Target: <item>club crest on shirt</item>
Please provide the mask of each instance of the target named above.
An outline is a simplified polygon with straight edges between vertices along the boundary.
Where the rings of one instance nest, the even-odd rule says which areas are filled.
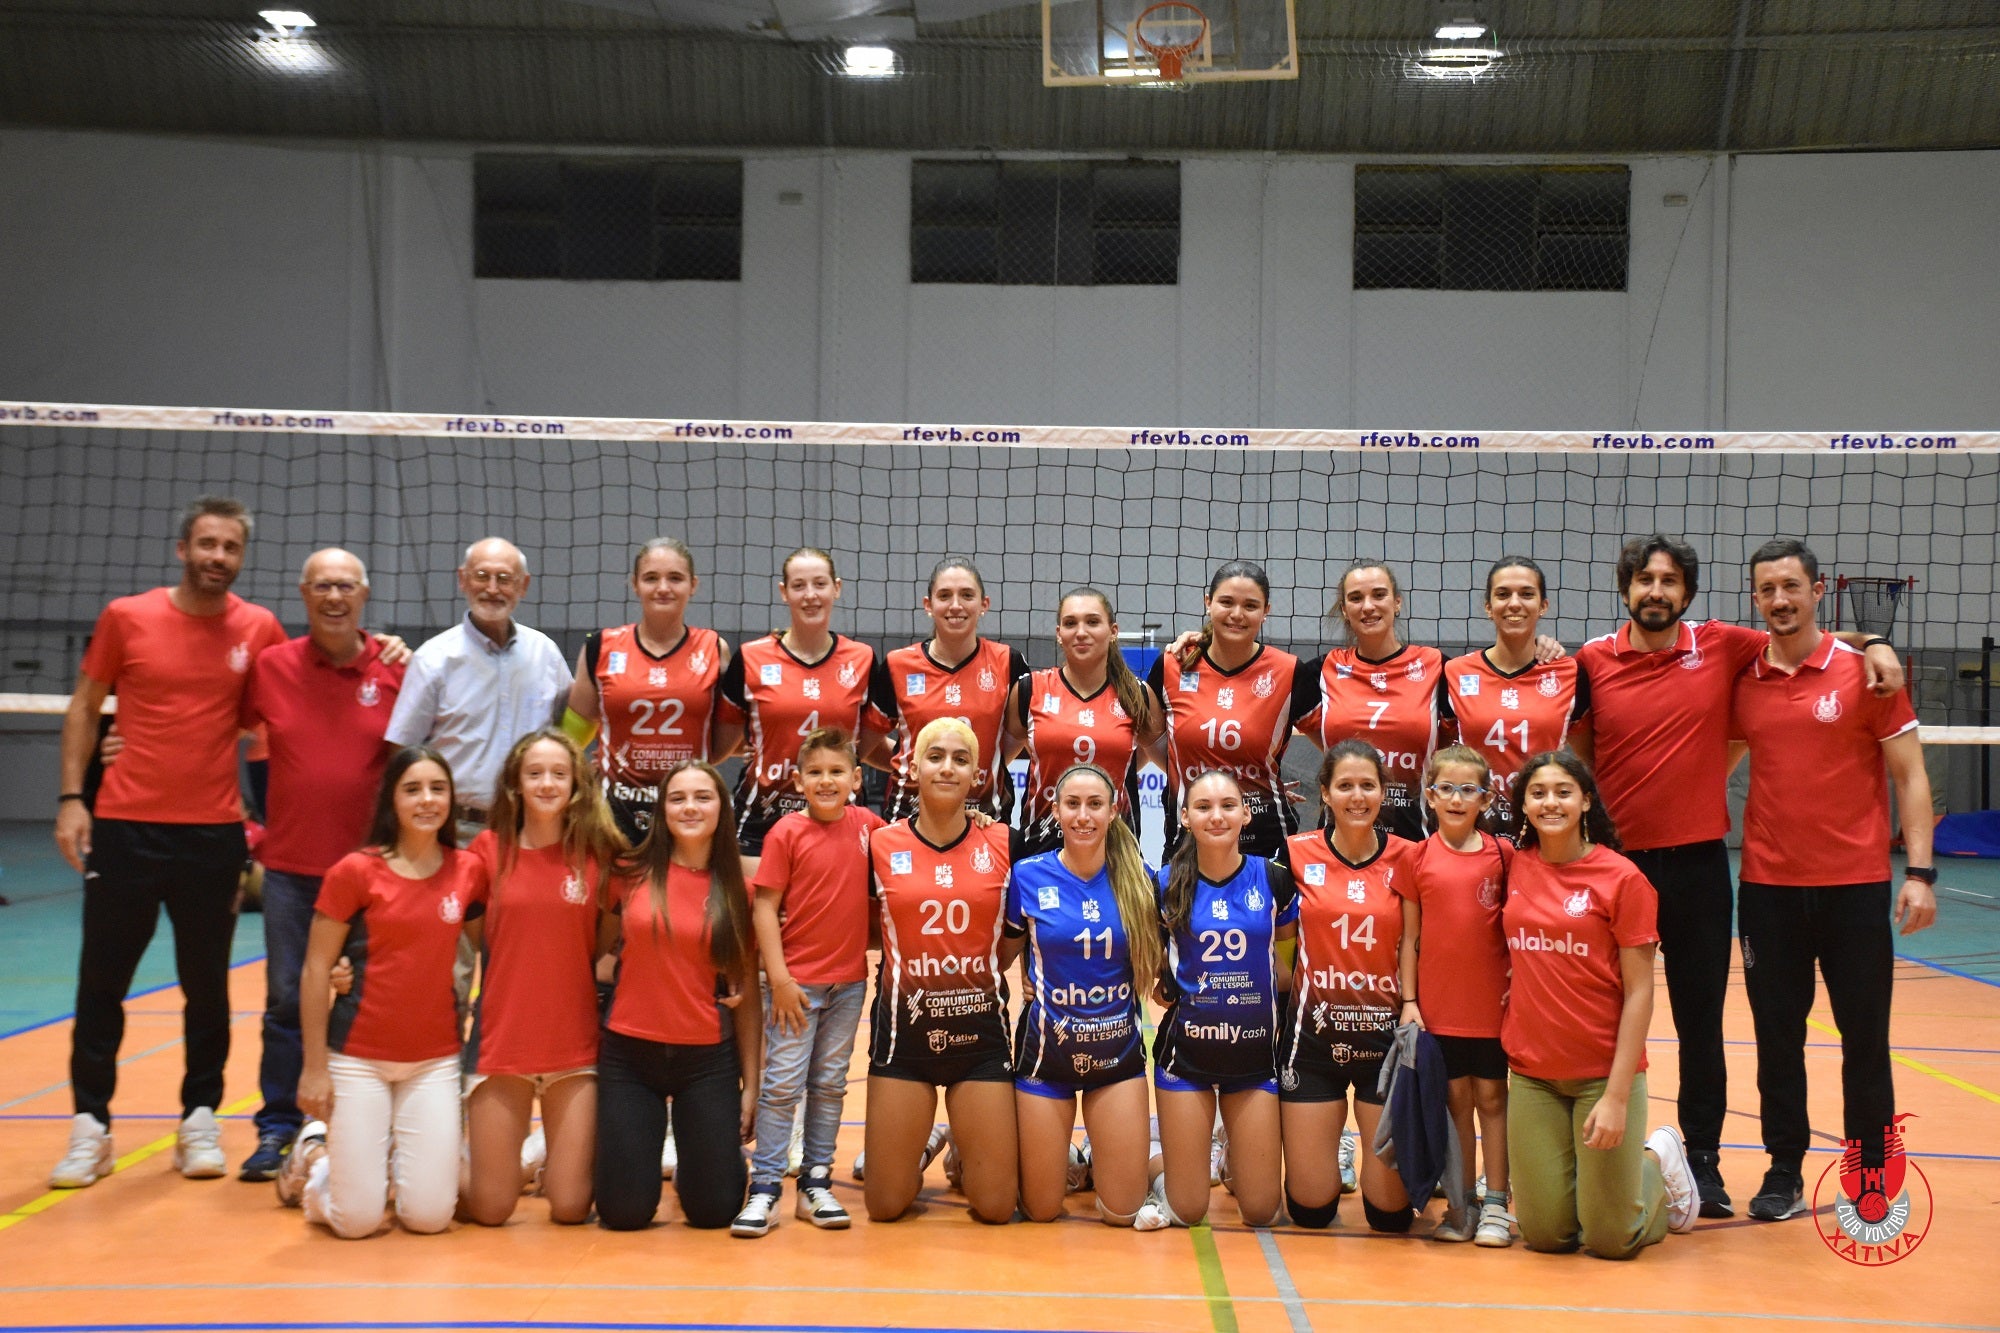
[[[1053,911],[1059,906],[1059,889],[1053,885],[1044,885],[1039,888],[1038,895],[1039,908],[1044,911]]]
[[[1588,914],[1592,906],[1592,897],[1589,889],[1583,888],[1566,897],[1563,904],[1565,913],[1572,918],[1579,918]]]
[[[928,1045],[933,1053],[943,1053],[947,1048],[949,1033],[942,1029],[934,1029],[927,1034]]]
[[[1093,1065],[1093,1057],[1086,1053],[1078,1052],[1071,1055],[1073,1070],[1080,1076],[1090,1073]]]
[[[1345,894],[1349,901],[1358,904],[1366,902],[1367,885],[1365,879],[1350,879],[1346,887]]]
[[[1233,710],[1234,698],[1234,687],[1224,687],[1217,690],[1216,700],[1218,708],[1225,710]]]
[[[1473,697],[1479,695],[1481,682],[1479,675],[1472,673],[1463,673],[1458,676],[1457,692],[1462,697]]]
[[[1491,877],[1486,877],[1481,880],[1476,890],[1476,899],[1482,908],[1489,910],[1499,907],[1501,900],[1499,884]]]
[[[771,687],[782,683],[782,663],[765,663],[760,668],[760,683]]]
[[[962,687],[956,683],[946,684],[944,696],[946,704],[950,706],[959,706],[962,702]]]
[[[1252,912],[1259,912],[1263,910],[1264,904],[1264,898],[1261,892],[1254,886],[1247,891],[1245,898],[1245,907]]]
[[[1370,676],[1370,684],[1377,692],[1386,693],[1389,687],[1389,674],[1385,672],[1372,672]]]
[[[708,661],[705,651],[698,649],[690,656],[689,665],[690,670],[698,675],[704,671]]]
[[[1114,699],[1111,704],[1110,710],[1113,718],[1119,720],[1125,720],[1128,716],[1118,701]]]
[[[1229,916],[1229,905],[1226,899],[1219,897],[1212,900],[1211,907],[1211,916],[1217,920],[1227,920]]]
[[[1681,657],[1679,665],[1682,669],[1689,670],[1699,669],[1703,665],[1704,657],[1698,646]]]
[[[1842,717],[1843,709],[1838,697],[1838,690],[1836,689],[1817,699],[1813,706],[1813,715],[1816,720],[1823,723],[1831,723]]]
[[[607,654],[606,668],[607,674],[615,676],[620,674],[624,671],[627,660],[627,654],[620,650],[613,650]]]
[[[997,679],[994,672],[989,667],[982,667],[977,678],[978,687],[983,692],[992,693],[997,687]]]
[[[251,660],[249,648],[247,643],[240,643],[231,647],[227,656],[228,666],[234,673],[241,674],[247,672]]]
[[[1275,675],[1274,671],[1266,671],[1258,676],[1253,684],[1253,692],[1256,697],[1261,699],[1270,697],[1275,691],[1276,687]]]
[[[1425,678],[1425,667],[1422,660],[1418,659],[1406,664],[1406,675],[1409,680],[1415,682],[1422,682]]]
[[[817,676],[807,676],[801,683],[801,689],[804,697],[808,699],[817,700],[821,698],[821,684]]]
[[[463,905],[457,893],[453,892],[441,899],[439,905],[439,914],[442,920],[450,924],[462,923],[464,912]]]
[[[837,673],[837,679],[844,688],[853,688],[860,679],[860,670],[856,664],[849,662],[841,666]]]
[[[1098,901],[1093,898],[1083,900],[1081,907],[1081,913],[1085,921],[1092,923],[1101,922],[1101,910]]]
[[[1326,878],[1326,866],[1322,863],[1310,863],[1302,866],[1303,881],[1310,886],[1317,887],[1325,886]]]
[[[1520,706],[1520,694],[1517,688],[1506,688],[1501,691],[1500,698],[1501,706],[1506,709],[1519,711]]]
[[[1079,711],[1077,718],[1078,725],[1087,729],[1094,729],[1095,723],[1095,717],[1094,710],[1086,708]]]
[[[356,698],[358,703],[362,706],[371,708],[377,706],[381,700],[379,684],[374,679],[366,679],[357,687]]]
[[[906,673],[905,695],[912,698],[922,696],[927,692],[927,676],[921,672]]]
[[[975,848],[971,857],[971,868],[976,872],[982,874],[990,873],[994,868],[994,861],[990,849],[986,846],[982,845]]]
[[[1537,690],[1543,697],[1550,698],[1556,697],[1560,691],[1560,683],[1553,672],[1545,672],[1537,682]]]
[[[581,905],[587,902],[589,897],[587,888],[580,878],[573,873],[566,876],[561,890],[564,901],[574,905]]]
[[[953,867],[948,864],[940,864],[934,868],[934,882],[937,887],[949,888],[954,886],[954,876]]]
[[[912,853],[905,851],[895,851],[890,854],[890,873],[898,875],[906,875],[912,873],[913,867]]]
[[[648,686],[656,688],[665,687],[668,682],[668,673],[667,668],[661,666],[649,667],[647,679]]]

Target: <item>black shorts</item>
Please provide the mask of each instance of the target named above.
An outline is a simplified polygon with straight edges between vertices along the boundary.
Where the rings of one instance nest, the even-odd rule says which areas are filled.
[[[1462,1037],[1433,1034],[1441,1050],[1447,1077],[1453,1080],[1465,1077],[1504,1081],[1508,1076],[1508,1063],[1498,1037]]]
[[[1012,1085],[1015,1076],[1006,1051],[989,1050],[960,1056],[934,1057],[921,1060],[906,1058],[885,1062],[870,1062],[868,1072],[870,1077],[881,1077],[945,1087],[964,1082],[996,1082]]]
[[[1372,1052],[1357,1055],[1345,1063],[1305,1061],[1280,1069],[1280,1101],[1291,1103],[1346,1102],[1351,1088],[1355,1102],[1381,1106],[1385,1101],[1378,1089],[1384,1055]]]

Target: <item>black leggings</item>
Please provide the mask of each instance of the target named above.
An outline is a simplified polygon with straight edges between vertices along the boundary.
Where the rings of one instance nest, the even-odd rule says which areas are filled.
[[[597,1124],[594,1183],[600,1225],[613,1230],[637,1230],[651,1224],[662,1195],[661,1158],[668,1126],[667,1099],[672,1098],[672,1126],[678,1159],[673,1183],[683,1216],[691,1227],[712,1229],[728,1226],[745,1201],[748,1179],[740,1134],[741,1088],[738,1052],[733,1038],[711,1046],[667,1045],[608,1031],[602,1032],[597,1068]]]

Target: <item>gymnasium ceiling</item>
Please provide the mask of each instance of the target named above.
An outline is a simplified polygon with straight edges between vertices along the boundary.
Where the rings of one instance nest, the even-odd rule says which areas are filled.
[[[1413,68],[1437,15],[1431,0],[1296,0],[1302,71],[1298,81],[1214,86],[1186,95],[1136,89],[1045,89],[1039,81],[1040,5],[965,0],[306,0],[322,69],[274,68],[260,51],[258,0],[8,0],[0,10],[0,123],[245,135],[583,145],[1173,151],[1263,150],[1402,155],[2000,147],[2000,0],[1488,0],[1488,15],[1505,58],[1477,81],[1428,79]],[[896,46],[904,72],[889,80],[854,80],[836,73],[845,44],[874,38]]]

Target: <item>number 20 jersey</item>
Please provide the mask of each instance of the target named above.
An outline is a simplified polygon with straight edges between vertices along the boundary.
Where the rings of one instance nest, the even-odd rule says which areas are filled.
[[[910,820],[876,828],[870,835],[872,887],[879,914],[882,946],[870,1036],[870,1062],[920,1069],[927,1063],[1009,1053],[1005,999],[997,965],[1009,868],[1009,831],[1003,824],[969,825],[950,846],[936,847],[919,834]]]
[[[1292,877],[1282,864],[1247,856],[1238,872],[1224,883],[1197,878],[1188,924],[1166,932],[1169,1009],[1160,1022],[1154,1046],[1155,1063],[1162,1073],[1194,1084],[1234,1084],[1274,1078],[1279,1007],[1275,933],[1297,921],[1298,908]],[[1172,867],[1164,867],[1157,874],[1164,915],[1164,893]]]

